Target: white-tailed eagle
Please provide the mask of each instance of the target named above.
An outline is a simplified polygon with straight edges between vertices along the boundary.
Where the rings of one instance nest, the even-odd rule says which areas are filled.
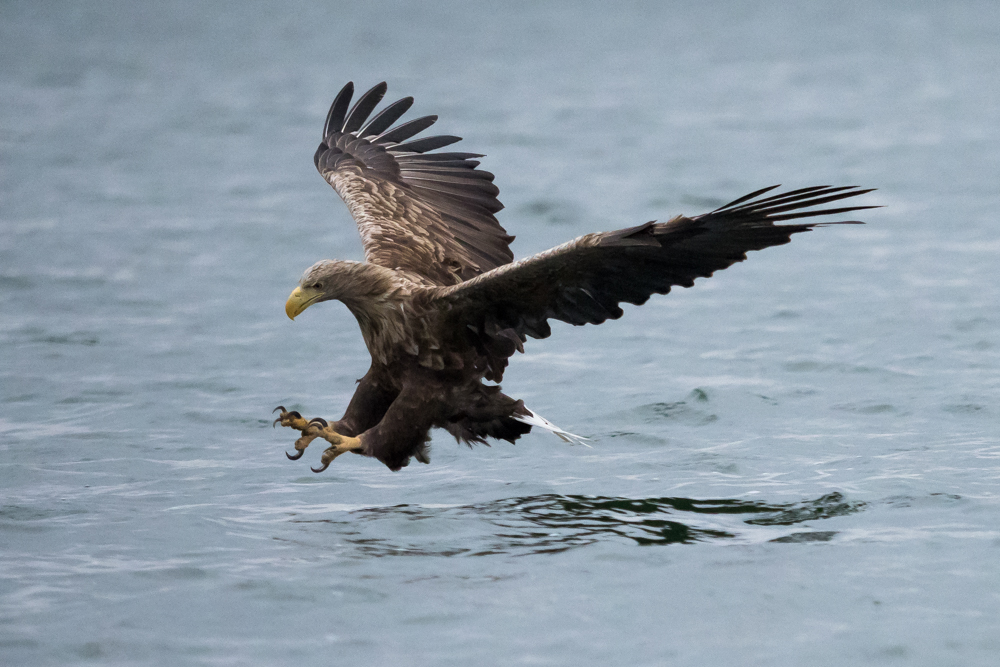
[[[771,195],[776,186],[755,191],[709,213],[691,217],[679,215],[664,223],[650,222],[622,230],[589,234],[515,263],[509,246],[513,239],[494,217],[502,208],[492,173],[478,169],[480,154],[437,151],[461,139],[451,135],[414,138],[438,119],[431,115],[396,124],[414,101],[408,96],[371,115],[388,89],[383,81],[350,105],[354,87],[348,82],[332,104],[314,161],[321,175],[344,200],[359,228],[366,261],[322,260],[307,270],[285,305],[291,319],[313,304],[334,299],[343,302],[357,319],[373,361],[340,420],[308,419],[281,406],[277,423],[301,431],[292,459],[299,459],[312,439],[322,438],[330,444],[322,456],[320,471],[347,450],[375,458],[397,471],[413,458],[426,463],[430,428],[444,428],[463,443],[484,443],[487,436],[512,442],[538,425],[568,440],[573,438],[500,391],[499,385],[509,358],[530,338],[550,336],[549,318],[580,326],[622,317],[621,302],[642,305],[654,294],[667,294],[673,286],[687,286],[746,258],[746,252],[787,243],[792,235],[820,225],[852,223],[856,221],[778,224],[785,221],[850,212],[873,206],[814,208],[871,191],[854,187],[815,186]]]

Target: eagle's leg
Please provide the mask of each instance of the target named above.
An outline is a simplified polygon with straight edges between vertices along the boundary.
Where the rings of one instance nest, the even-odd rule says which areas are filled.
[[[296,455],[285,453],[289,459],[296,460],[300,458],[310,443],[317,438],[321,438],[332,444],[325,452],[321,460],[322,466],[313,472],[321,472],[327,468],[330,462],[341,454],[347,451],[363,449],[359,439],[338,433],[332,425],[322,418],[316,418],[307,421],[296,411],[286,411],[282,405],[274,410],[281,410],[281,415],[273,422],[301,431],[302,435],[295,443]]]
[[[333,426],[321,418],[315,418],[309,422],[308,434],[311,440],[319,436],[332,444],[324,452],[321,458],[321,466],[317,468],[311,468],[315,473],[323,472],[335,458],[348,451],[365,449],[359,438],[348,436],[338,433]]]
[[[382,386],[373,367],[359,382],[359,385],[342,419],[331,424],[321,418],[306,420],[296,411],[288,411],[281,405],[273,411],[281,413],[274,422],[301,431],[303,435],[295,443],[296,454],[285,454],[290,460],[298,460],[312,441],[318,437],[322,437],[333,445],[330,449],[340,447],[347,441],[355,441],[357,435],[379,423],[399,391]],[[331,461],[345,451],[362,449],[359,445],[344,448],[328,457],[324,454],[323,465],[317,472],[324,471]]]

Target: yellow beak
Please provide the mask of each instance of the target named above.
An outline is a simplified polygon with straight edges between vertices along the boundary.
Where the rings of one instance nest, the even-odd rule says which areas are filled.
[[[323,292],[309,288],[296,287],[286,301],[285,311],[288,316],[292,320],[301,313],[313,303],[323,296]]]

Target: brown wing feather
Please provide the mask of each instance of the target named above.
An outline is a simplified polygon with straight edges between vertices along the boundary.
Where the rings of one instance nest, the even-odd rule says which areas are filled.
[[[391,127],[412,104],[412,98],[405,98],[388,106],[366,125],[366,121],[386,92],[384,81],[361,96],[355,106],[348,111],[354,84],[347,84],[333,103],[325,126],[324,137],[314,158],[317,169],[344,200],[359,229],[367,262],[407,272],[415,281],[437,285],[453,285],[510,262],[513,258],[509,245],[513,239],[493,216],[503,208],[491,173],[476,169],[478,153],[427,153],[461,140],[457,137],[445,136],[412,139],[435,122],[436,116],[423,117]]]
[[[774,225],[774,221],[841,213],[875,207],[867,206],[801,210],[870,192],[853,187],[813,187],[762,198],[777,185],[745,196],[710,213],[691,218],[679,216],[666,223],[648,223],[629,229],[585,235],[548,251],[493,270],[460,285],[439,290],[436,299],[447,312],[453,330],[469,331],[477,346],[489,356],[490,372],[486,378],[499,381],[508,356],[521,349],[526,337],[545,338],[550,334],[548,318],[576,325],[597,324],[623,316],[619,303],[643,304],[653,294],[667,294],[673,286],[691,287],[696,278],[708,276],[746,258],[746,252],[789,242],[791,235],[825,224],[848,224],[856,221],[784,225]]]

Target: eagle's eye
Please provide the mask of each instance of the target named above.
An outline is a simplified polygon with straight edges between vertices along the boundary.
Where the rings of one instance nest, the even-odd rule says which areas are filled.
[[[311,286],[312,289],[319,291],[323,291],[322,288],[322,284],[320,283],[316,283]]]

